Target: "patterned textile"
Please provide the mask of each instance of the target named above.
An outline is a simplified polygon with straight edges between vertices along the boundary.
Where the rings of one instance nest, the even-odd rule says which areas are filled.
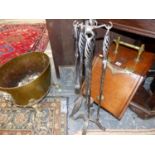
[[[0,101],[0,134],[3,135],[55,135],[66,134],[66,119],[67,115],[63,113],[61,113],[61,104],[60,99],[57,98],[47,97],[40,103],[32,107],[23,108],[14,106],[10,103],[12,102],[8,102],[3,98],[1,96]]]
[[[11,59],[21,54],[31,51],[36,51],[43,52],[47,46],[48,40],[48,33],[45,24],[22,24],[14,25],[10,24],[12,25],[0,25],[0,65],[5,63]]]

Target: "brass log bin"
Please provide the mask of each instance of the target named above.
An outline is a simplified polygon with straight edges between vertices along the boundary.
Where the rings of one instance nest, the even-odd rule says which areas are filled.
[[[7,62],[7,63],[0,67],[0,91],[8,93],[12,96],[14,103],[20,106],[23,106],[28,105],[32,102],[37,102],[39,101],[47,94],[51,84],[51,75],[50,62],[49,57],[45,54],[41,52],[28,52],[30,53],[23,54]],[[24,78],[35,74],[37,75],[35,79],[33,79],[25,84],[19,85],[19,82],[23,80]]]

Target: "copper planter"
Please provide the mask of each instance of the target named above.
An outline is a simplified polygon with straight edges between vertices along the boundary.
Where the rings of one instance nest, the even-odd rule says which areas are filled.
[[[47,55],[43,53],[39,52],[31,52],[19,56],[15,58],[8,62],[0,68],[0,91],[3,91],[9,93],[12,97],[15,104],[20,105],[27,105],[31,102],[37,101],[37,102],[44,97],[47,93],[50,87],[51,82],[51,78],[50,61]],[[19,82],[26,78],[27,77],[31,76],[36,74],[35,78],[25,83],[26,84]]]

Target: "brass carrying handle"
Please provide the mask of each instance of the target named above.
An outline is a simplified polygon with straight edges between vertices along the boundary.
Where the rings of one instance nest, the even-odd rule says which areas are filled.
[[[136,58],[135,61],[138,62],[140,61],[140,58],[142,54],[144,51],[145,45],[143,44],[140,46],[138,46],[124,42],[120,40],[120,37],[116,38],[118,39],[114,39],[114,41],[116,44],[115,50],[114,53],[117,54],[118,53],[118,49],[119,45],[123,45],[130,48],[137,50],[138,50],[138,53]]]

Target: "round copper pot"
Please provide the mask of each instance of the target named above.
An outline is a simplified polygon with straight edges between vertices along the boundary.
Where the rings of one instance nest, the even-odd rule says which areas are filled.
[[[0,68],[0,91],[3,91],[9,93],[12,97],[16,105],[26,105],[33,101],[38,101],[46,95],[50,87],[51,83],[51,77],[50,62],[49,57],[45,54],[41,52],[28,52],[30,53],[23,54],[11,60],[2,66]],[[26,77],[31,76],[37,74],[36,78],[22,85],[19,85],[19,82]]]

